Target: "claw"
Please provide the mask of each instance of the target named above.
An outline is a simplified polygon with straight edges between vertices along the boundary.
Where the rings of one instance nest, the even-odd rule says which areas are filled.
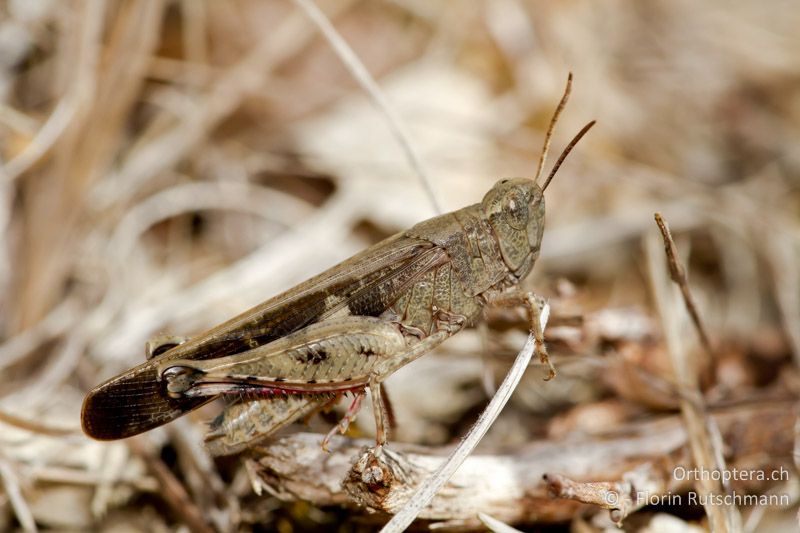
[[[330,454],[329,443],[333,433],[335,432],[337,428],[332,429],[328,434],[327,433],[321,444],[322,451],[327,454]]]
[[[539,344],[537,341],[536,347],[536,351],[539,355],[540,363],[548,367],[548,376],[544,378],[543,377],[544,381],[549,381],[553,379],[557,374],[555,368],[553,364],[550,360],[549,356],[543,343]]]

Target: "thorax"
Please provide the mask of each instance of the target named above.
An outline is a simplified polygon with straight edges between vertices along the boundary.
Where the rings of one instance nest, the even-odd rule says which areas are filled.
[[[416,282],[389,310],[401,324],[418,336],[424,337],[447,324],[455,331],[462,325],[474,323],[481,313],[484,301],[484,293],[502,289],[511,283],[508,269],[503,261],[496,239],[488,222],[481,216],[479,204],[478,204],[419,223],[406,232],[407,237],[424,239],[445,249],[449,259],[447,263],[438,267]]]
[[[475,296],[495,286],[508,276],[509,270],[503,261],[497,241],[487,220],[481,216],[481,204],[475,204],[454,212],[439,216],[416,225],[406,232],[408,236],[425,239],[445,248],[449,256],[453,274],[459,281],[466,295]]]

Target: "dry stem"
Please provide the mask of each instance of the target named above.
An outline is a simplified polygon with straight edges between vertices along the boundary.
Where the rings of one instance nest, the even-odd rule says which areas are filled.
[[[313,0],[294,0],[295,4],[302,9],[322,33],[350,73],[368,95],[385,117],[390,130],[397,140],[406,156],[413,170],[417,175],[431,203],[436,214],[441,214],[442,210],[430,178],[422,163],[417,151],[411,141],[411,137],[399,116],[390,104],[375,80],[355,53],[342,37],[322,11],[317,7]]]
[[[654,217],[664,241],[665,253],[667,257],[671,279],[675,283],[679,286],[685,305],[700,338],[704,348],[710,357],[714,356],[711,342],[700,316],[694,299],[690,290],[685,270],[678,258],[678,252],[668,226],[660,213],[655,213]]]
[[[670,295],[662,262],[657,260],[652,240],[648,240],[647,257],[653,291],[664,329],[668,349],[676,376],[682,414],[686,425],[695,466],[710,471],[725,471],[726,467],[722,454],[722,443],[718,432],[706,411],[696,376],[680,343],[680,334],[677,329],[678,324],[674,309],[674,302]],[[686,305],[698,330],[704,332],[686,281],[686,276],[678,258],[676,248],[666,225],[661,216],[656,213],[656,220],[662,233],[671,276],[674,282],[679,285]],[[717,505],[712,503],[704,505],[713,530],[723,532],[741,531],[741,517],[733,504]],[[706,497],[728,491],[729,488],[712,479],[701,478],[695,482],[699,492]],[[710,353],[710,342],[705,347]],[[704,344],[709,340],[704,336]]]

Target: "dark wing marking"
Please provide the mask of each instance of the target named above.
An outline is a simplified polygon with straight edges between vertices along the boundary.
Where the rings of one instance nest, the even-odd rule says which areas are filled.
[[[210,398],[170,398],[165,394],[163,384],[158,379],[156,368],[161,361],[176,359],[207,359],[237,353],[260,346],[335,313],[343,305],[349,306],[351,314],[378,316],[425,270],[422,266],[437,265],[447,260],[446,251],[423,239],[407,237],[400,233],[369,248],[317,276],[162,354],[109,380],[91,391],[84,400],[82,411],[82,424],[85,433],[102,441],[129,437],[164,424],[207,402]]]

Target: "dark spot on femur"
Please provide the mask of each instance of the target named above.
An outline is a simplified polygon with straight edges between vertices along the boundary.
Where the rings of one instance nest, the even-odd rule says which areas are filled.
[[[276,382],[282,382],[286,381],[285,378],[278,377],[273,380]]]
[[[510,180],[508,179],[502,179],[500,182],[500,184],[504,184],[508,182]]]
[[[376,355],[376,353],[373,349],[369,348],[365,348],[363,346],[360,350],[360,355],[371,356]]]
[[[318,364],[324,361],[328,358],[328,353],[323,349],[310,349],[306,356],[306,362],[313,364]]]
[[[317,383],[317,380],[315,379],[311,379],[306,382],[309,384],[313,384]]]

